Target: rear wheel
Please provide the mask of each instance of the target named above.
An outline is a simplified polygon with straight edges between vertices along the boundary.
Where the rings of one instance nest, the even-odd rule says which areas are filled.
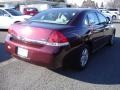
[[[74,63],[73,68],[82,70],[83,69],[87,66],[89,58],[89,51],[88,46],[83,46],[85,47],[81,48],[77,56],[77,60],[74,60],[73,63],[73,65]]]
[[[105,17],[109,20],[107,21],[111,21],[109,17]]]

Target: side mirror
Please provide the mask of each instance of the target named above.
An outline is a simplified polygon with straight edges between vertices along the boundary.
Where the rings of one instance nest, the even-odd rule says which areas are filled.
[[[92,19],[89,23],[90,26],[95,24],[95,23]]]
[[[106,24],[111,24],[112,23],[110,19],[108,18],[106,18]]]

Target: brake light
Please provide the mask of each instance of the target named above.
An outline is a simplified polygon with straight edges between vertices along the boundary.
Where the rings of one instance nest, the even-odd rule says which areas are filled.
[[[52,33],[49,38],[48,43],[53,46],[60,46],[69,45],[68,39],[61,33],[57,31],[56,31]]]
[[[11,25],[8,30],[8,33],[11,33],[13,28],[12,27]]]
[[[53,43],[63,43],[68,42],[67,38],[61,33],[57,31],[56,31],[51,34],[48,42]]]
[[[13,35],[17,35],[17,34],[13,29],[14,27],[15,26],[11,25],[8,30],[8,33]]]

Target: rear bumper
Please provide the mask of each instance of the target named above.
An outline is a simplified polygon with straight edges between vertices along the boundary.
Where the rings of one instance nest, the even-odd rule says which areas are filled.
[[[0,26],[0,29],[8,29],[10,27],[8,26]]]
[[[62,46],[62,50],[60,47],[47,46],[47,45],[43,47],[39,48],[35,47],[31,47],[26,45],[13,42],[9,40],[6,40],[5,43],[5,47],[8,52],[13,56],[19,59],[23,60],[27,62],[33,63],[37,65],[44,66],[50,68],[58,68],[62,66],[62,61],[65,55],[66,54],[62,52],[63,48]],[[19,47],[24,49],[28,51],[27,57],[23,57],[19,55],[18,54],[18,49]]]

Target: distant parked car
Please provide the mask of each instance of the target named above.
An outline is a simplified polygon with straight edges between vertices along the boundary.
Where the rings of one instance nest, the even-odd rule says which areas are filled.
[[[36,8],[26,7],[28,8],[24,8],[24,13],[25,15],[29,15],[33,16],[37,14],[38,13],[39,13],[38,9]]]
[[[108,20],[112,22],[113,19],[112,18],[113,15],[106,9],[99,9],[102,13]]]
[[[0,29],[8,29],[10,25],[16,23],[16,22],[20,22],[24,21],[32,16],[26,15],[22,15],[20,12],[13,9],[4,8],[0,8]]]
[[[113,45],[114,43],[115,32],[115,28],[111,26],[105,16],[102,14],[97,10],[91,9],[87,9],[63,8],[59,9],[58,8],[54,9],[49,9],[38,14],[32,17],[32,18],[25,22],[21,23],[17,23],[13,25],[9,28],[8,34],[5,41],[5,46],[7,51],[15,57],[28,62],[47,67],[52,68],[57,68],[62,66],[65,67],[72,67],[78,69],[83,69],[88,63],[90,54],[107,44],[109,45]]]
[[[112,19],[119,19],[120,13],[118,9],[108,9],[109,11],[112,15]]]

